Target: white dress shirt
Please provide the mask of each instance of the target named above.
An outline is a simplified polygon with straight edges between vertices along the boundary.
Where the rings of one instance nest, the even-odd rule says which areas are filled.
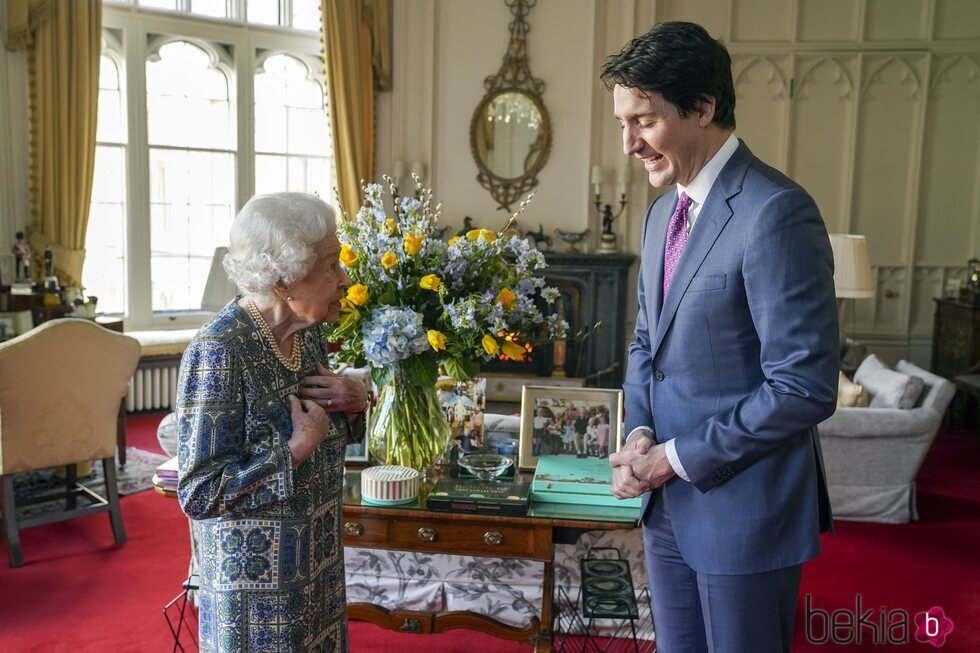
[[[722,169],[738,148],[739,142],[733,132],[718,151],[705,165],[687,187],[677,183],[678,197],[682,193],[686,194],[692,201],[688,211],[688,219],[687,230],[690,235],[701,209]],[[673,438],[665,442],[665,453],[671,466],[677,475],[687,482],[691,481],[677,455],[675,442]],[[633,429],[627,438],[627,442],[639,431],[654,432],[650,426],[642,425]]]

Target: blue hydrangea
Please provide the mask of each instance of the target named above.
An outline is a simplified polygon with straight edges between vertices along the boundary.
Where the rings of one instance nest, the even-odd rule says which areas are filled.
[[[406,359],[412,355],[422,353],[430,348],[423,323],[422,315],[409,308],[389,306],[383,306],[373,310],[370,316],[363,324],[362,344],[365,357],[372,366],[378,368],[387,367]]]

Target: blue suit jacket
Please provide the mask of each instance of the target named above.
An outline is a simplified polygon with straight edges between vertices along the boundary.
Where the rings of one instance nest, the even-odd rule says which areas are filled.
[[[653,425],[658,443],[675,438],[676,452],[691,482],[675,477],[663,486],[681,554],[689,566],[700,573],[739,574],[763,572],[800,563],[819,553],[819,533],[831,526],[831,516],[816,425],[834,412],[839,364],[838,331],[832,252],[823,220],[812,198],[798,184],[760,161],[741,143],[718,177],[700,211],[665,300],[661,297],[666,229],[677,200],[676,190],[660,197],[648,208],[643,231],[643,260],[638,281],[639,310],[625,384],[626,433],[641,425]],[[644,515],[651,498],[644,496]]]

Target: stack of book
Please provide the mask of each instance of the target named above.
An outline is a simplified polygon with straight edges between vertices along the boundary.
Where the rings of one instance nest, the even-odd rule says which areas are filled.
[[[591,458],[579,458],[569,455],[539,456],[531,488],[534,504],[545,503],[574,504],[631,508],[639,508],[642,501],[640,497],[629,499],[618,499],[611,493],[612,471],[607,459]]]
[[[157,466],[152,482],[155,485],[165,490],[176,492],[178,483],[178,460],[176,456]]]

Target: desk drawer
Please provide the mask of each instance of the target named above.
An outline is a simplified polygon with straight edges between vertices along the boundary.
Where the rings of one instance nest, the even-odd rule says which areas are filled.
[[[362,515],[344,516],[343,530],[344,544],[354,546],[366,546],[372,544],[386,544],[388,537],[388,528],[392,520]]]
[[[533,529],[529,527],[514,526],[500,523],[479,523],[447,520],[400,520],[393,525],[394,529],[393,546],[400,549],[450,553],[460,555],[493,556],[533,556]]]

